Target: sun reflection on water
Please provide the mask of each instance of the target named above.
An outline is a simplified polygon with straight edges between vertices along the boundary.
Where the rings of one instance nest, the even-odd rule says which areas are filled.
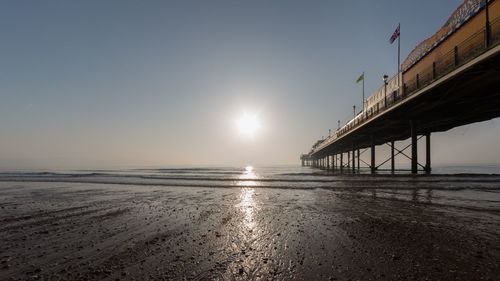
[[[240,194],[240,199],[239,208],[242,213],[243,213],[243,219],[242,223],[245,227],[249,229],[253,229],[255,226],[254,214],[256,207],[256,205],[254,197],[255,190],[252,188],[242,188]]]
[[[258,179],[258,177],[254,171],[254,168],[251,166],[247,166],[246,168],[245,166],[245,171],[238,177],[239,181],[237,183],[238,187],[239,186],[245,187],[244,186],[248,187],[257,186],[258,184],[256,180]]]
[[[257,182],[251,180],[253,179],[257,180],[258,178],[254,171],[253,167],[247,166],[243,174],[239,176],[240,180],[237,185],[243,187],[240,189],[239,202],[237,206],[243,214],[243,218],[242,225],[250,230],[254,229],[256,225],[254,218],[255,212],[257,208],[257,203],[255,199],[256,194],[255,189],[251,187],[258,185]]]

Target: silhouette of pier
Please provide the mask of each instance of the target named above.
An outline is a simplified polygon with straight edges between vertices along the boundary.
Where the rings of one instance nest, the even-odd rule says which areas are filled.
[[[317,141],[309,153],[301,155],[302,165],[326,169],[357,171],[361,168],[368,168],[374,172],[390,164],[390,171],[397,171],[395,157],[406,157],[411,163],[411,173],[431,172],[431,154],[430,139],[432,133],[446,131],[455,127],[500,117],[500,1],[488,1],[482,10],[451,36],[438,45],[447,47],[448,52],[433,50],[420,59],[416,64],[396,75],[381,88],[381,99],[369,107],[366,107],[351,120],[324,139]],[[387,145],[390,150],[390,155],[377,162],[376,146]],[[418,157],[418,141],[421,137],[425,139],[425,157],[422,162]],[[386,85],[395,79],[402,79],[401,87],[388,90]],[[395,143],[409,139],[409,145],[398,149]],[[369,152],[369,161],[365,161],[361,156],[365,152]]]

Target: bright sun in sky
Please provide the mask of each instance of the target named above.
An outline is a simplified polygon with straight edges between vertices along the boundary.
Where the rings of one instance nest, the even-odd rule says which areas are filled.
[[[260,127],[260,125],[257,114],[249,114],[245,112],[242,115],[236,122],[239,131],[241,135],[248,137],[254,137],[256,132]]]

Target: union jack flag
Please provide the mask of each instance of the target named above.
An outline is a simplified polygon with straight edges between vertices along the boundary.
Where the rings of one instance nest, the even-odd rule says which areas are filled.
[[[389,42],[390,42],[391,45],[400,35],[400,26],[398,23],[398,26],[390,38]]]

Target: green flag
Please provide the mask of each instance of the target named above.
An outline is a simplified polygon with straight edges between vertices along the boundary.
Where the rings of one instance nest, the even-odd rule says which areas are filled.
[[[364,71],[363,74],[362,73],[356,81],[356,83],[360,83],[359,82],[364,80]]]

